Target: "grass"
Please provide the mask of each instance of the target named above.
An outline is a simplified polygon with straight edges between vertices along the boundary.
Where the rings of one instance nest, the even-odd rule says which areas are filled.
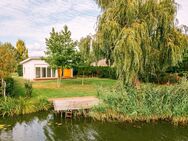
[[[67,97],[96,96],[97,94],[97,88],[100,87],[109,88],[113,86],[115,84],[116,80],[105,79],[93,78],[85,78],[84,83],[84,85],[81,84],[82,80],[81,78],[73,79],[68,79],[62,80],[61,85],[61,87],[57,88],[57,81],[55,80],[50,80],[36,81],[32,82],[33,86],[33,92],[31,97],[26,97],[25,92],[24,83],[26,82],[22,78],[15,75],[13,75],[15,82],[15,97],[11,98],[12,97],[7,97],[5,101],[4,98],[0,98],[0,116],[9,116],[22,115],[36,112],[41,111],[45,111],[49,110],[52,106],[50,102],[49,103],[48,98],[58,98]]]
[[[85,78],[84,81],[84,85],[81,84],[82,80],[81,78],[77,78],[75,79],[63,79],[61,83],[61,87],[59,89],[57,86],[57,81],[55,80],[46,80],[34,81],[33,84],[33,90],[32,97],[34,98],[40,96],[48,98],[55,98],[68,97],[87,96],[96,96],[98,87],[110,88],[115,85],[116,81],[116,80],[109,79],[91,78]],[[15,82],[15,93],[19,95],[19,96],[23,96],[24,94],[24,84],[25,80],[21,79],[23,78],[21,77],[14,76]]]

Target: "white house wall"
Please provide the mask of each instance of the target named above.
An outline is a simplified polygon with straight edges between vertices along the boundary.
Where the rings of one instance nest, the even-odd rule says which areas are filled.
[[[43,60],[31,60],[29,61],[24,63],[23,66],[23,78],[25,79],[32,80],[36,78],[36,73],[35,70],[36,72],[35,68],[38,67],[47,67],[45,68],[49,67],[49,64],[47,63]],[[56,72],[56,78],[57,76],[57,70]]]

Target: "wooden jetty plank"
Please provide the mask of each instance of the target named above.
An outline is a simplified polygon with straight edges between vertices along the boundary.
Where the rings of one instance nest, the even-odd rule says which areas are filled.
[[[91,108],[99,103],[99,99],[95,97],[75,97],[71,98],[64,98],[50,99],[50,101],[53,101],[54,109],[54,110],[58,112],[59,111],[75,110],[83,109],[87,109]]]

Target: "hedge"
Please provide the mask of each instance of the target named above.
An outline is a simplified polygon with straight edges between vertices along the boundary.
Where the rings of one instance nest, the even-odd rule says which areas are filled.
[[[141,80],[143,82],[155,83],[160,84],[164,84],[171,83],[169,84],[177,83],[180,79],[180,77],[178,73],[161,73],[157,76],[158,75],[149,75],[145,76],[143,75],[139,75],[139,80]]]
[[[82,67],[75,67],[73,72],[74,76],[83,76],[83,75],[87,77],[93,77],[106,78],[117,79],[116,74],[116,73],[115,69],[111,67],[91,66],[84,66]]]
[[[6,77],[4,80],[6,83],[6,95],[9,96],[14,96],[14,83],[15,85],[14,79],[10,77]],[[0,82],[0,87],[2,87],[1,80]],[[2,96],[2,90],[1,88],[0,93]]]

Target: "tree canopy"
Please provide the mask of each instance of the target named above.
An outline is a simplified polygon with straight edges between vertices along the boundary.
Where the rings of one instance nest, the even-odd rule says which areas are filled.
[[[28,58],[28,49],[27,49],[24,41],[19,39],[16,43],[16,47],[18,54],[18,62],[20,62]]]
[[[75,53],[75,43],[71,38],[71,33],[66,25],[65,25],[61,31],[57,33],[53,27],[49,38],[46,38],[46,42],[47,50],[45,53],[46,55],[45,59],[52,67],[67,68],[72,67],[74,64],[76,60],[74,58],[73,60]]]
[[[88,36],[81,38],[78,44],[79,50],[79,51],[81,55],[82,60],[84,60],[84,63],[88,65],[90,64],[92,60],[91,59],[90,55],[91,51],[91,40],[92,40],[91,36],[88,35]]]
[[[2,43],[4,44],[0,44],[0,78],[3,78],[7,76],[15,70],[16,64],[16,55],[15,48],[9,43]]]
[[[183,53],[186,48],[187,44],[187,36],[180,31],[175,25],[175,18],[177,9],[176,5],[173,0],[110,0],[96,0],[101,7],[103,8],[104,12],[100,17],[98,22],[97,35],[97,39],[101,46],[101,48],[106,52],[107,59],[111,59],[114,61],[114,65],[117,69],[118,76],[122,80],[124,84],[131,83],[133,78],[137,77],[138,74],[146,76],[150,74],[156,74],[160,72],[165,71],[169,66],[173,66],[182,60]]]

